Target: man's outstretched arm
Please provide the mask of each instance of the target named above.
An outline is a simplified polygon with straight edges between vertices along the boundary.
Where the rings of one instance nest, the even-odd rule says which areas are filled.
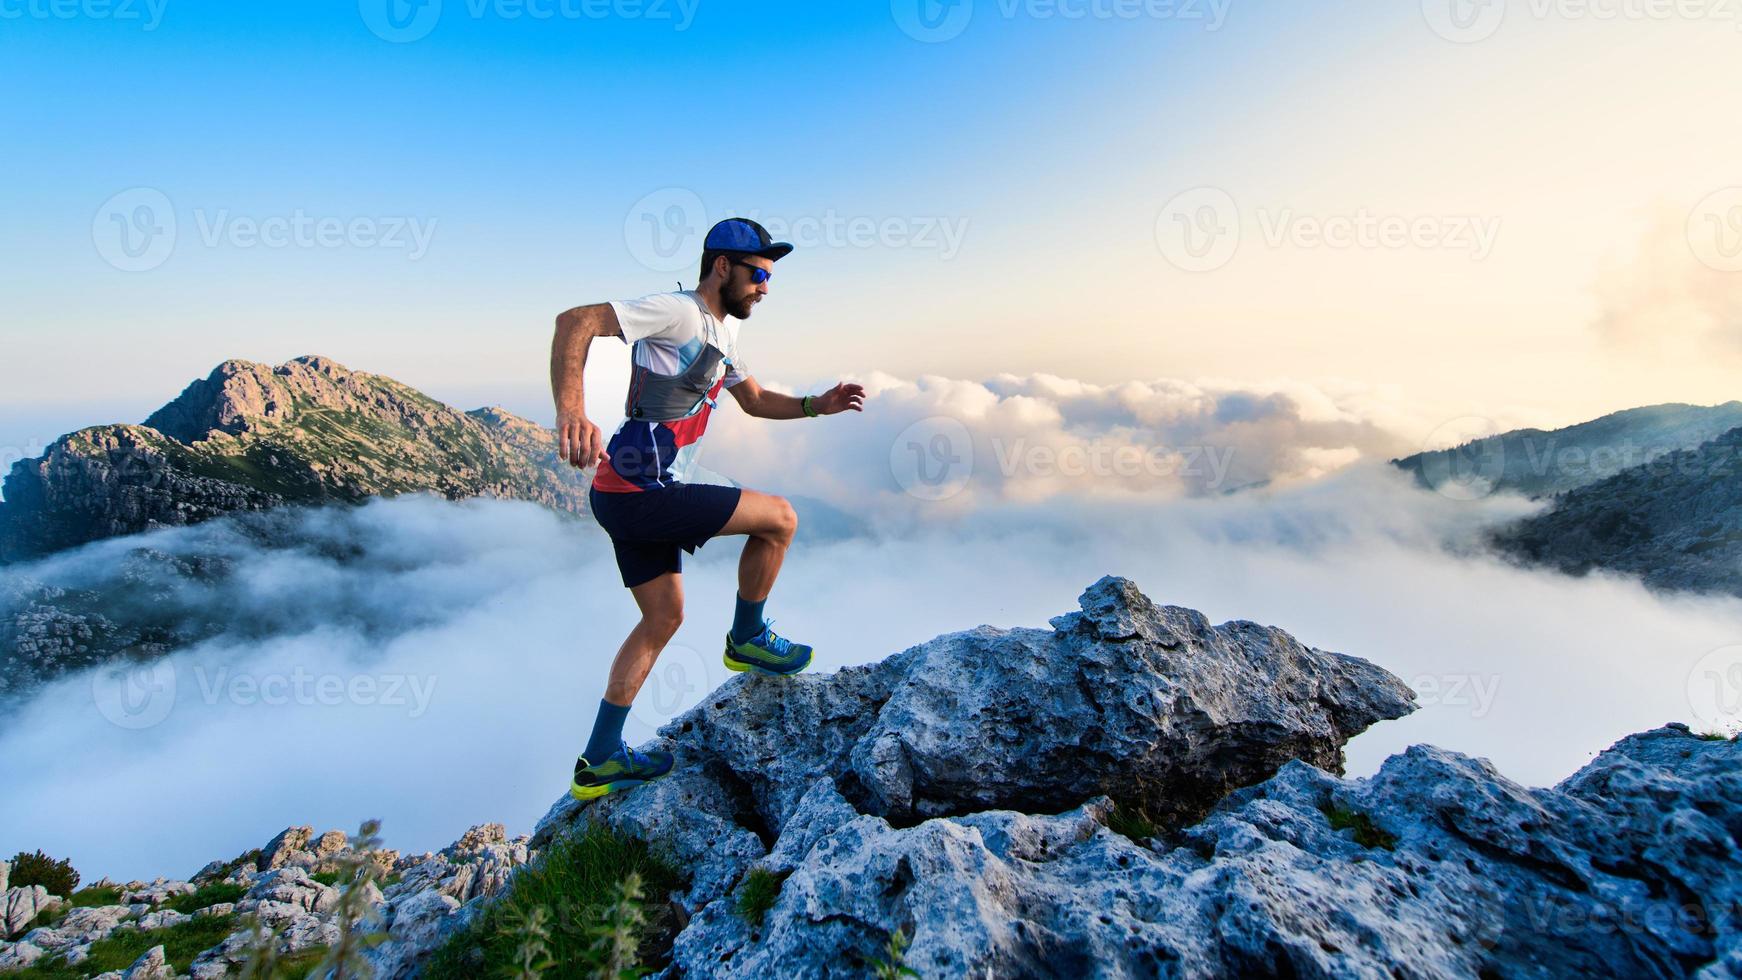
[[[615,311],[609,304],[594,304],[569,310],[557,316],[551,356],[551,379],[556,408],[560,458],[579,468],[591,467],[605,456],[602,432],[586,417],[583,382],[586,360],[591,341],[598,336],[623,336]]]
[[[735,398],[743,410],[750,416],[768,419],[794,419],[806,417],[802,398],[762,388],[753,377],[749,377],[727,389]],[[813,398],[812,405],[819,415],[828,415],[850,410],[863,412],[864,390],[860,384],[843,382],[826,392]]]

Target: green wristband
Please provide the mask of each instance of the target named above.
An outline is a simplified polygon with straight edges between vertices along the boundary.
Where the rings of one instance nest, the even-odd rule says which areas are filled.
[[[813,418],[818,417],[819,413],[812,407],[812,401],[815,395],[806,395],[802,401],[802,408],[806,416]]]

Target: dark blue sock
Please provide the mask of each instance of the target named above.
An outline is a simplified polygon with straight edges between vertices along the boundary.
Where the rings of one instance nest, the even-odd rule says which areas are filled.
[[[601,763],[613,752],[619,748],[623,728],[630,707],[616,705],[602,698],[591,736],[583,755],[588,763],[594,765]]]
[[[752,602],[739,595],[736,600],[736,613],[731,631],[733,642],[744,643],[761,633],[764,627],[763,612],[766,599]]]

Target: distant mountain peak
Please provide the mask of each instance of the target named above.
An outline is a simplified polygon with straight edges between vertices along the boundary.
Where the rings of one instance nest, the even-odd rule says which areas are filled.
[[[139,425],[94,426],[59,438],[41,458],[19,462],[5,479],[5,502],[0,504],[0,561],[19,560],[102,538],[291,503],[357,502],[372,497],[426,491],[454,499],[481,496],[528,500],[580,514],[587,484],[581,472],[559,461],[552,432],[496,406],[463,413],[387,376],[352,370],[330,358],[310,353],[275,366],[241,359],[226,359]]]

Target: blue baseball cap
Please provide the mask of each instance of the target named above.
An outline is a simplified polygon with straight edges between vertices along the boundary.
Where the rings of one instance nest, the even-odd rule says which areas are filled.
[[[794,246],[789,243],[774,242],[769,233],[761,224],[747,218],[729,218],[718,223],[708,232],[704,244],[704,249],[710,251],[722,251],[756,255],[777,261],[794,250]]]

